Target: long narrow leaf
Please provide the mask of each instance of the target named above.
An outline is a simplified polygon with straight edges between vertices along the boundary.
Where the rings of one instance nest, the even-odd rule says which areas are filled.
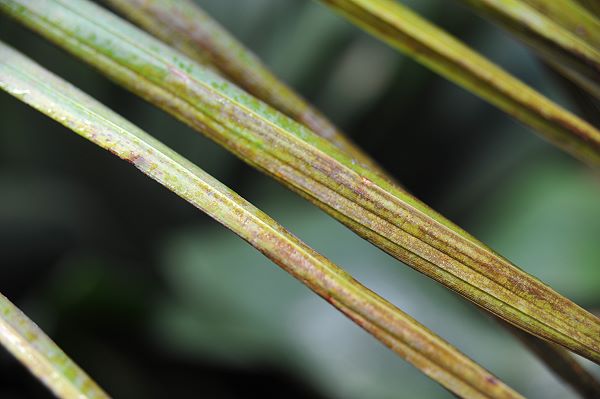
[[[568,77],[597,98],[600,98],[600,49],[598,45],[600,37],[600,31],[597,20],[581,7],[573,7],[573,2],[562,0],[462,0],[494,21],[506,28],[537,51],[539,55],[563,74]],[[550,18],[538,11],[537,6],[555,18]],[[576,33],[587,36],[586,41]],[[561,24],[570,26],[563,28]],[[580,10],[579,14],[574,11]]]
[[[294,119],[302,123],[303,108],[295,108],[292,100],[299,97],[273,76],[255,56],[207,14],[202,11],[196,4],[188,0],[106,0],[113,6],[148,31],[159,37],[163,41],[173,45],[191,58],[203,62],[210,58],[209,64],[213,65],[231,79],[279,110],[291,116],[301,116]],[[581,368],[576,361],[560,361],[570,359],[570,355],[559,346],[546,342],[512,327],[508,324],[500,323],[511,331],[518,331],[520,340],[536,353],[544,352],[544,356],[540,356],[540,360],[549,362],[548,367],[566,382],[573,386],[592,392],[598,384],[591,375],[581,372]],[[276,94],[281,93],[283,100]],[[277,90],[283,86],[286,90]],[[555,364],[560,363],[560,368]]]
[[[304,196],[361,235],[392,255],[498,316],[536,335],[558,343],[596,362],[600,362],[600,320],[506,260],[416,199],[360,165],[327,141],[155,39],[90,2],[82,0],[49,0],[42,2],[34,0],[0,0],[1,9],[95,66],[113,79],[168,111],[222,145],[247,162],[268,173]]]
[[[544,15],[581,39],[597,50],[600,49],[600,21],[596,16],[575,0],[521,0],[525,3],[528,4]]]
[[[296,278],[302,282],[407,360],[451,391],[466,398],[521,398],[521,396],[402,311],[361,285],[348,274],[302,242],[266,215],[206,173],[150,136],[83,93],[43,69],[15,51],[0,43],[0,87],[89,140],[132,164],[141,171],[226,226]]]
[[[176,48],[191,58],[202,64],[214,65],[218,71],[247,91],[292,118],[308,127],[317,134],[327,139],[358,161],[381,175],[385,174],[377,163],[354,144],[325,117],[275,76],[256,56],[190,0],[105,0],[111,5],[123,13],[134,22]]]
[[[233,81],[280,111],[312,128],[317,133],[326,126],[325,132],[337,129],[309,106],[295,93],[279,80],[247,49],[191,0],[107,0],[107,2],[139,25],[165,42],[173,45],[189,57],[203,64],[212,65]],[[537,354],[542,351],[545,355],[539,357],[541,361],[548,362],[548,367],[566,382],[584,392],[593,392],[599,385],[590,374],[581,371],[581,366],[575,361],[567,361],[573,358],[561,347],[523,332],[506,323],[500,324],[513,332],[519,332],[519,339]],[[321,123],[314,124],[314,118],[305,116],[312,114],[317,115]],[[383,173],[383,176],[393,182],[393,178]],[[321,131],[321,136],[328,137]]]
[[[0,343],[54,393],[58,397],[64,399],[104,399],[110,397],[82,370],[31,320],[4,296],[0,293]],[[4,68],[0,65],[0,87],[5,86]],[[1,43],[0,44],[0,57],[6,56]],[[1,65],[4,59],[0,58]]]
[[[532,128],[557,146],[583,161],[595,167],[600,167],[600,132],[587,123],[565,110],[483,57],[455,38],[393,0],[320,0],[338,11],[366,30],[399,49],[407,53],[428,67],[485,99]]]

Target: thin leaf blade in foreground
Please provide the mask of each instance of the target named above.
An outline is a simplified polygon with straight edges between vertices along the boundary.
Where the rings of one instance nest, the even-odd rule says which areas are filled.
[[[404,191],[364,167],[324,139],[150,36],[92,3],[82,0],[49,0],[42,2],[31,0],[0,0],[1,9],[88,62],[121,84],[169,112],[223,146],[250,164],[269,174],[306,198],[388,253],[505,320],[535,335],[560,344],[600,364],[600,320],[514,265]]]
[[[0,343],[54,393],[58,398],[67,399],[109,399],[108,395],[82,370],[31,320],[4,296],[0,293]],[[0,75],[0,88],[4,79]],[[2,51],[2,45],[0,42],[0,54],[4,55]]]
[[[325,138],[359,162],[383,176],[385,173],[380,166],[338,129],[324,116],[274,75],[250,50],[246,48],[191,0],[105,0],[112,6],[124,14],[138,25],[201,64],[214,65],[215,69],[247,91],[292,118],[308,127],[317,134]]]
[[[437,27],[394,0],[319,0],[335,9],[366,30],[385,41],[392,46],[405,52],[426,66],[483,98],[535,130],[545,138],[570,154],[596,168],[600,168],[600,132],[584,121],[554,103],[494,64],[452,36]]]
[[[234,82],[275,108],[310,128],[316,133],[327,139],[330,131],[339,130],[272,74],[256,56],[193,2],[189,0],[105,0],[110,4],[140,26],[165,42],[174,46],[186,55],[204,65],[211,65]],[[593,393],[600,384],[589,374],[582,372],[581,366],[561,347],[528,334],[505,323],[499,324],[512,332],[517,332],[520,339],[537,354],[543,351],[544,355],[539,357],[559,377],[583,393]],[[383,172],[377,171],[390,181],[395,180]],[[351,156],[353,151],[345,151]],[[542,2],[546,0],[530,0]]]
[[[229,228],[289,273],[332,304],[385,344],[446,388],[465,398],[522,398],[515,392],[457,350],[400,310],[359,283],[343,270],[310,248],[266,215],[206,173],[130,123],[81,92],[43,69],[15,51],[0,43],[0,87],[96,144],[131,163],[141,171]]]

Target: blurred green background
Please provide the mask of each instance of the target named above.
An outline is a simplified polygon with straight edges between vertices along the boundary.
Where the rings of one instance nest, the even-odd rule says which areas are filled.
[[[175,396],[218,398],[266,397],[351,399],[368,398],[445,398],[451,395],[411,367],[224,228],[134,169],[12,98],[0,92],[0,290],[24,310],[116,398],[161,398]],[[336,122],[414,194],[525,269],[588,309],[600,309],[600,180],[588,170],[495,109],[360,31],[321,5],[307,0],[196,0],[204,8],[260,56],[280,76]],[[552,399],[576,397],[493,320],[449,291],[382,253],[315,208],[180,123],[103,78],[97,72],[1,16],[0,38],[119,112],[208,171],[283,224],[295,234],[446,339],[528,397]],[[510,37],[453,2],[442,0],[404,1],[556,101],[571,107],[567,94],[529,52]],[[0,398],[50,398],[50,394],[7,354],[0,354]]]

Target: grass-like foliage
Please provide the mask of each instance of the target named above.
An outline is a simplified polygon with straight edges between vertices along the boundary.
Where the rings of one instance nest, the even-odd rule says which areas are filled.
[[[113,80],[202,133],[246,162],[287,186],[384,251],[521,330],[516,334],[563,378],[585,396],[594,397],[599,391],[597,382],[566,352],[565,348],[600,364],[600,319],[530,275],[407,192],[335,126],[277,78],[255,56],[189,0],[108,0],[111,5],[158,38],[156,38],[88,0],[0,0],[0,10],[94,67]],[[124,160],[230,229],[402,357],[458,396],[469,398],[517,398],[521,396],[428,329],[367,288],[204,171],[96,101],[7,46],[0,43],[0,88]],[[502,109],[593,168],[600,167],[600,133],[593,125],[565,110],[412,11],[391,0],[323,0],[357,24],[436,71]],[[571,0],[473,1],[466,2],[503,25],[533,47],[551,67],[595,97],[599,97],[596,85],[598,80],[600,23],[590,8]],[[42,368],[23,362],[60,397],[73,397],[76,388],[83,397],[106,395],[89,380],[77,386],[69,373],[56,373],[57,360],[50,357]],[[19,346],[32,353],[40,353],[35,340],[20,338]],[[0,340],[11,349],[11,340],[4,328]],[[86,375],[69,362],[78,375]]]

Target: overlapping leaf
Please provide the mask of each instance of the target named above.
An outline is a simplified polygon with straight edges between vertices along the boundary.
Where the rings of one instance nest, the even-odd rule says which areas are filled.
[[[211,66],[250,93],[276,108],[283,113],[308,127],[317,134],[327,139],[359,162],[383,175],[384,173],[374,160],[353,143],[319,112],[271,73],[255,55],[241,44],[214,20],[205,13],[190,0],[107,0],[108,3],[125,14],[136,23],[198,62]]]
[[[535,9],[540,13],[556,23],[588,44],[597,51],[600,47],[600,20],[591,12],[575,0],[521,0]]]
[[[328,138],[328,132],[338,130],[333,125],[272,74],[254,55],[191,0],[106,0],[113,6],[139,25],[165,42],[174,46],[185,54],[203,64],[212,66],[239,85],[277,109],[312,129],[323,137]],[[529,348],[561,378],[585,397],[590,397],[600,394],[600,384],[577,363],[569,353],[560,346],[546,342],[512,327],[508,324],[500,323],[517,336]],[[392,182],[393,178],[378,170],[377,171]],[[566,21],[575,21],[566,17]],[[544,0],[528,0],[534,2]]]
[[[344,271],[307,246],[273,220],[206,173],[130,123],[68,84],[46,71],[15,51],[0,43],[0,87],[91,141],[133,164],[141,171],[226,226],[329,302],[400,355],[451,391],[465,398],[521,398],[521,396],[409,316],[360,284]]]
[[[40,2],[33,0],[0,0],[1,9],[97,67],[113,79],[168,111],[213,139],[247,162],[268,173],[312,201],[362,236],[389,253],[502,318],[536,335],[561,344],[596,362],[600,362],[600,320],[498,255],[425,205],[359,164],[330,143],[209,71],[139,30],[93,4],[83,0],[51,0]]]
[[[587,123],[565,110],[483,57],[455,38],[424,19],[394,0],[320,0],[339,11],[357,24],[395,47],[400,49],[428,67],[490,102],[522,122],[530,126],[551,142],[583,161],[595,167],[600,167],[600,132]]]
[[[462,0],[510,31],[523,41],[535,49],[542,58],[563,74],[578,84],[596,98],[600,98],[600,22],[582,7],[570,0]]]
[[[31,320],[4,296],[0,293],[0,343],[24,365],[58,397],[65,399],[108,399],[108,395],[82,370]],[[7,55],[1,42],[0,45],[0,84],[0,88],[5,87],[7,80],[7,72],[3,64]]]

